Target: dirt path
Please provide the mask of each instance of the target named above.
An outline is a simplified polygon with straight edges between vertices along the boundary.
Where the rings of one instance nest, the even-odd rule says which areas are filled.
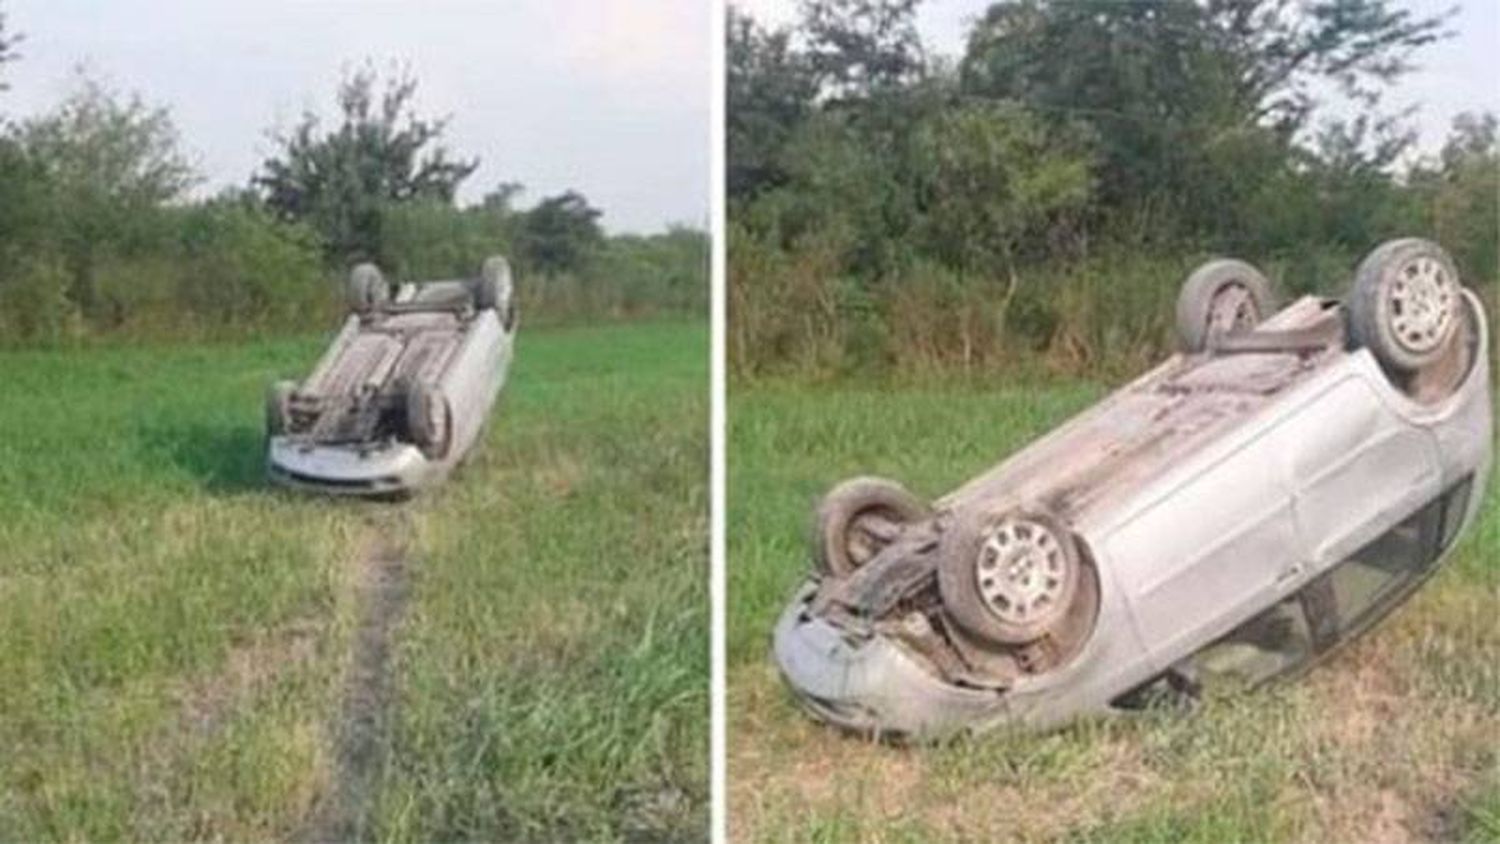
[[[302,839],[311,842],[342,842],[368,839],[369,814],[377,780],[384,763],[391,706],[390,663],[394,633],[404,612],[409,590],[409,563],[407,555],[413,533],[411,512],[404,508],[384,514],[368,528],[356,559],[353,586],[359,614],[342,689],[342,698],[334,735],[334,777],[327,796],[316,809]]]

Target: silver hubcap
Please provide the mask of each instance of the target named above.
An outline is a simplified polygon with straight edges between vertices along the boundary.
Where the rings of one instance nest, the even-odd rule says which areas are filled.
[[[1044,525],[1027,519],[1007,519],[996,526],[987,537],[980,551],[976,571],[980,593],[987,607],[1004,622],[1028,626],[1044,622],[1054,617],[1064,609],[1060,601],[1066,585],[1067,560],[1056,538]]]
[[[1440,262],[1423,256],[1403,266],[1390,286],[1387,303],[1390,325],[1398,341],[1410,351],[1418,353],[1431,352],[1443,342],[1452,323],[1455,297],[1455,281]]]
[[[1223,335],[1251,329],[1259,319],[1254,299],[1246,287],[1238,283],[1227,285],[1216,293],[1212,299],[1209,310],[1209,326],[1211,335]]]

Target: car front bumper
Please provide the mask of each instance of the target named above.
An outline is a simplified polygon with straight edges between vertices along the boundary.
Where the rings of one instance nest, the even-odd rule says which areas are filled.
[[[773,652],[782,675],[803,706],[814,718],[853,732],[887,738],[916,741],[936,740],[1005,716],[1005,702],[997,692],[953,686],[934,677],[899,646],[881,635],[855,636],[806,611],[817,585],[809,582],[783,613],[774,632]]]
[[[271,437],[267,450],[266,461],[268,475],[273,482],[286,487],[339,495],[368,496],[384,496],[411,491],[431,481],[437,468],[414,445],[399,443],[368,449],[299,443],[282,436]]]

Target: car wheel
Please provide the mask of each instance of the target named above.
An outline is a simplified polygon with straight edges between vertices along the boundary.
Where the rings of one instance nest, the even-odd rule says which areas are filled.
[[[1364,259],[1358,268],[1349,298],[1350,332],[1356,345],[1369,348],[1383,367],[1403,373],[1414,373],[1441,360],[1449,345],[1459,333],[1463,305],[1458,272],[1450,256],[1439,245],[1416,237],[1385,242]]]
[[[1269,311],[1272,301],[1271,283],[1260,271],[1246,262],[1230,259],[1216,259],[1201,265],[1185,281],[1179,293],[1176,318],[1179,340],[1183,349],[1191,353],[1207,350],[1221,337],[1253,328]]]
[[[511,269],[507,259],[502,256],[495,255],[486,259],[481,268],[480,276],[474,281],[474,297],[476,305],[479,309],[494,309],[507,329],[513,324],[512,303],[513,285]]]
[[[865,564],[894,539],[902,525],[931,517],[931,508],[896,482],[879,478],[861,477],[842,482],[825,495],[816,510],[813,541],[815,562],[821,573],[837,577],[846,576]]]
[[[266,431],[268,436],[278,436],[286,433],[290,426],[290,401],[296,389],[296,382],[283,380],[274,383],[268,388],[265,399]]]
[[[431,459],[440,459],[446,455],[451,445],[452,431],[451,409],[444,394],[436,386],[423,382],[416,382],[408,390],[406,396],[406,415],[408,432],[415,444]]]
[[[360,314],[365,314],[378,308],[390,299],[390,289],[377,266],[372,263],[361,263],[351,270],[346,287],[347,303],[351,311]]]
[[[1006,646],[1033,642],[1064,621],[1079,589],[1080,571],[1079,553],[1072,535],[1052,516],[1036,512],[1014,512],[957,524],[946,534],[938,568],[939,588],[944,605],[954,620],[971,634]]]

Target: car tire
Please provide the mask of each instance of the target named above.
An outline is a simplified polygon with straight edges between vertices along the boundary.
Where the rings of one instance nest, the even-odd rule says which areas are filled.
[[[967,632],[988,641],[1003,645],[1019,645],[1037,640],[1065,620],[1078,592],[1082,566],[1075,538],[1056,518],[1038,511],[1017,511],[964,520],[953,525],[943,538],[938,567],[939,593],[950,616]]]
[[[281,379],[268,387],[265,398],[265,414],[266,430],[268,437],[278,436],[286,433],[290,426],[290,402],[297,386],[295,382]]]
[[[435,385],[423,382],[416,382],[409,387],[406,393],[406,416],[408,435],[429,459],[440,459],[446,456],[451,446],[452,436],[452,413],[446,397]]]
[[[829,491],[820,502],[815,513],[812,544],[817,569],[822,574],[837,577],[847,576],[871,559],[892,537],[886,534],[901,525],[928,519],[932,514],[931,508],[896,482],[875,477],[859,477],[842,482]]]
[[[1190,353],[1202,352],[1212,347],[1219,337],[1253,328],[1270,312],[1273,296],[1270,282],[1257,268],[1243,261],[1232,259],[1215,259],[1200,266],[1185,280],[1179,294],[1176,311],[1176,324],[1179,341],[1183,350]]]
[[[390,297],[390,288],[377,266],[369,262],[356,265],[350,272],[346,286],[346,297],[348,306],[352,312],[363,315],[375,310],[388,301]]]
[[[1388,241],[1369,254],[1357,268],[1348,302],[1350,336],[1356,346],[1368,348],[1385,369],[1399,373],[1415,373],[1441,360],[1460,330],[1464,307],[1459,274],[1449,254],[1435,243],[1417,237]]]
[[[484,260],[479,276],[474,282],[474,296],[476,307],[481,310],[492,309],[496,311],[503,325],[509,330],[513,324],[514,318],[512,303],[513,293],[513,278],[508,260],[501,255],[494,255]]]

